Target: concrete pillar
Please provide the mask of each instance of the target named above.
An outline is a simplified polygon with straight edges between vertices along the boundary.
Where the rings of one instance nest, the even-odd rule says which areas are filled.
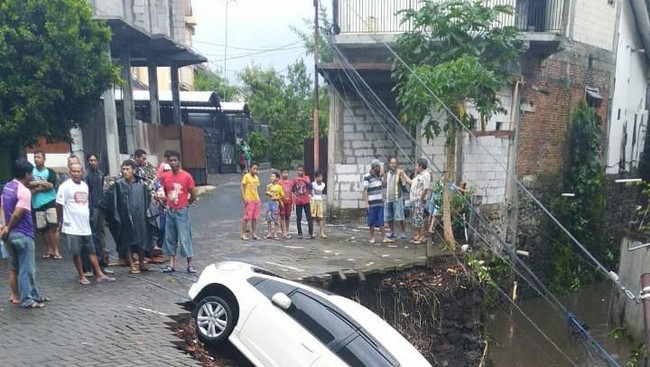
[[[328,135],[328,159],[329,165],[327,175],[327,203],[329,208],[340,208],[340,203],[334,203],[334,183],[337,181],[335,175],[335,165],[342,163],[343,157],[343,140],[344,136],[343,127],[343,120],[344,106],[341,98],[334,90],[331,85],[328,89],[330,103]]]
[[[135,118],[135,108],[133,96],[131,68],[131,62],[130,51],[127,46],[123,50],[121,57],[122,69],[122,78],[124,82],[122,97],[123,97],[123,117],[125,126],[127,146],[127,150],[129,154],[133,153],[138,146],[139,142],[138,136],[139,132]]]
[[[81,128],[77,127],[78,128],[71,128],[69,134],[70,134],[71,142],[70,147],[71,145],[71,154],[77,156],[81,162],[81,166],[85,168],[85,155],[83,141],[83,136]]]
[[[157,73],[157,62],[152,56],[148,61],[148,78],[149,86],[151,119],[150,123],[157,125],[161,124],[160,123],[160,110],[159,93]]]
[[[117,117],[114,93],[113,87],[103,92],[104,127],[106,139],[106,157],[101,157],[107,160],[108,168],[107,174],[114,176],[118,174],[120,170],[120,165],[119,136],[117,122]],[[109,60],[112,60],[110,45],[108,48],[108,56]]]
[[[173,121],[175,125],[182,125],[181,115],[180,92],[179,73],[178,66],[174,64],[171,67],[171,88],[172,94],[173,116]]]

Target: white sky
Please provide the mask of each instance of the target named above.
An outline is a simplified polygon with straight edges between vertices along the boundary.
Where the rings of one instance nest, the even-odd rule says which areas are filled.
[[[193,48],[208,58],[210,69],[220,72],[224,66],[224,52],[226,52],[226,64],[227,76],[230,83],[238,83],[237,76],[238,72],[252,64],[264,67],[272,67],[283,73],[289,64],[305,55],[305,50],[297,35],[288,27],[292,25],[306,30],[305,18],[313,19],[313,0],[191,0],[194,10],[194,16],[197,22],[195,35],[193,39]],[[228,1],[227,33],[228,39],[226,51],[226,1]],[[270,52],[265,50],[276,48],[283,49]],[[307,60],[308,66],[312,62]]]

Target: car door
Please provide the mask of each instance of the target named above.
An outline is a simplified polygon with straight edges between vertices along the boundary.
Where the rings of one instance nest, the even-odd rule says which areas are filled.
[[[239,333],[239,338],[242,344],[266,367],[294,367],[311,366],[318,357],[323,354],[325,348],[318,340],[291,317],[282,309],[272,303],[270,299],[274,293],[289,293],[295,288],[284,283],[267,279],[259,280],[255,282],[248,281],[267,297],[268,302],[261,302],[255,307],[248,318],[244,320]]]

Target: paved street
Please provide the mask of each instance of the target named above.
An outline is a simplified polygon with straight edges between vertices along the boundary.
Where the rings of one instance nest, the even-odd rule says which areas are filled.
[[[71,259],[67,258],[61,261],[41,259],[42,247],[37,245],[37,282],[45,295],[52,299],[47,308],[42,310],[23,310],[8,303],[7,286],[0,286],[0,342],[3,346],[0,364],[4,366],[71,366],[75,365],[96,366],[160,365],[189,366],[198,364],[175,347],[176,338],[166,324],[173,321],[167,316],[183,312],[177,304],[186,300],[186,290],[195,278],[183,272],[170,276],[157,271],[134,276],[128,275],[127,267],[112,267],[118,280],[115,284],[98,284],[82,287],[78,283]],[[368,271],[379,268],[390,268],[424,261],[425,249],[421,247],[415,248],[404,241],[388,246],[370,246],[366,229],[336,227],[327,229],[330,238],[326,240],[277,240],[241,241],[238,233],[241,202],[237,175],[223,177],[217,189],[204,195],[192,210],[196,265],[199,270],[213,262],[223,260],[243,260],[260,265],[293,279],[320,276],[340,270],[351,274],[357,270]],[[185,268],[184,261],[177,266],[177,270]],[[0,272],[4,285],[5,269]]]

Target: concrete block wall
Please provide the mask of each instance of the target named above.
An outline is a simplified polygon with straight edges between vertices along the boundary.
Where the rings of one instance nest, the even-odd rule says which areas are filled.
[[[375,157],[385,162],[389,156],[395,156],[405,164],[413,160],[414,144],[407,134],[394,122],[383,118],[378,111],[370,110],[361,99],[350,99],[343,110],[342,129],[343,164],[369,164]]]
[[[370,164],[336,164],[333,168],[334,174],[337,178],[331,186],[330,192],[328,192],[335,207],[343,210],[356,209],[362,208],[363,178],[370,170]]]
[[[601,0],[576,0],[574,3],[574,15],[569,29],[573,31],[569,35],[573,40],[604,49],[609,50],[613,50],[616,27],[616,18],[617,14],[616,3],[619,1]]]

